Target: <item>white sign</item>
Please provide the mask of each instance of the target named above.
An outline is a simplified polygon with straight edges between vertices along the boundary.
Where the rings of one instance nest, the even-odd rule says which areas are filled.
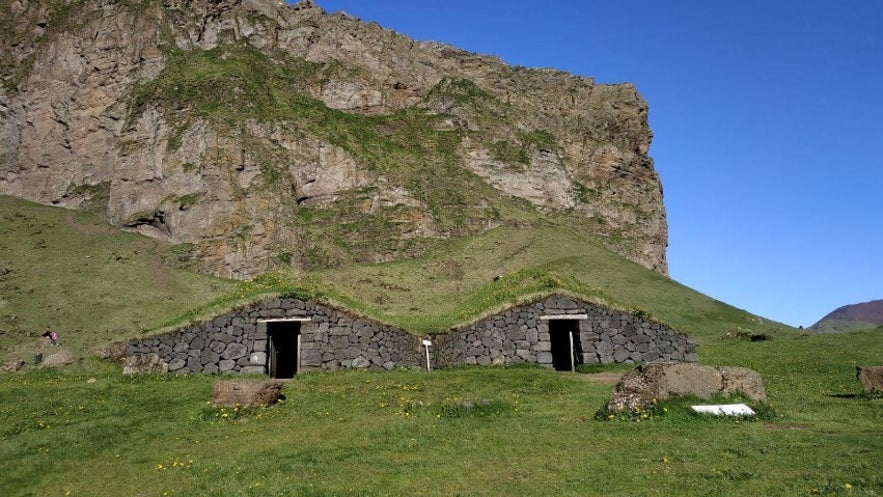
[[[431,341],[429,340],[424,339],[422,342],[423,346],[427,347],[432,345]]]
[[[755,412],[748,406],[744,404],[725,404],[723,405],[705,405],[691,406],[694,411],[698,413],[705,413],[717,415],[742,416],[750,416],[755,415]]]

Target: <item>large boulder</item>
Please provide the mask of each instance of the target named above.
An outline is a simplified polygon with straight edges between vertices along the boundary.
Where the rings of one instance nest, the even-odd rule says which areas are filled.
[[[737,367],[717,367],[695,364],[663,362],[642,364],[625,375],[615,387],[607,406],[612,411],[649,407],[655,401],[665,400],[675,396],[684,396],[691,395],[706,399],[718,394],[728,395],[740,393],[757,402],[766,402],[765,389],[760,375],[753,370]]]
[[[46,357],[42,362],[43,366],[48,367],[58,368],[67,366],[74,363],[75,359],[71,353],[67,351],[60,351]]]
[[[883,366],[857,366],[856,369],[857,370],[856,375],[863,388],[864,392],[870,394],[878,394],[883,393]]]
[[[155,353],[148,353],[146,354],[138,354],[131,356],[125,358],[125,363],[123,371],[123,375],[146,374],[164,374],[169,372],[169,365]]]
[[[283,382],[278,380],[219,380],[214,383],[212,401],[212,407],[232,407],[237,406],[246,407],[269,406],[274,404],[280,399]]]

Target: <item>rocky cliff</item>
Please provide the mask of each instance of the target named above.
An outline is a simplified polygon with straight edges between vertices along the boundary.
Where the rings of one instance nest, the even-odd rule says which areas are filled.
[[[510,67],[495,57],[472,54],[444,44],[418,41],[340,13],[330,15],[308,0],[292,6],[269,0],[0,0],[0,71],[0,192],[44,203],[97,211],[113,223],[171,242],[170,254],[179,261],[222,276],[243,278],[279,265],[309,267],[412,257],[448,238],[468,236],[503,224],[548,223],[593,234],[604,246],[665,275],[667,229],[660,182],[647,153],[652,135],[647,124],[648,106],[631,84],[605,85],[557,71]]]

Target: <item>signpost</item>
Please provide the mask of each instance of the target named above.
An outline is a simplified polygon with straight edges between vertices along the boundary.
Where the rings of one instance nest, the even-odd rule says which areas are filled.
[[[573,333],[571,330],[569,333],[570,356],[571,371],[575,373],[575,360],[574,355],[575,357],[574,344]]]
[[[430,348],[431,344],[431,341],[427,339],[423,339],[422,342],[422,346],[423,344],[425,350],[426,366],[426,371],[429,372],[431,371],[429,346]]]

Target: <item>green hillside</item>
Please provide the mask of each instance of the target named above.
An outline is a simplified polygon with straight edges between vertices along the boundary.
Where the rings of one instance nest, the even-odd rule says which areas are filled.
[[[137,331],[155,328],[196,305],[212,299],[232,287],[230,282],[170,267],[162,260],[175,257],[174,250],[165,250],[152,240],[136,234],[127,233],[99,222],[89,213],[44,206],[0,195],[0,358],[15,353],[30,358],[40,333],[49,325],[60,333],[64,346],[84,355],[104,343],[128,337]]]
[[[3,232],[0,286],[0,333],[3,355],[30,345],[48,324],[61,332],[66,345],[84,353],[104,343],[203,318],[267,295],[295,293],[335,304],[415,333],[441,332],[536,296],[562,291],[596,302],[649,315],[697,337],[700,345],[735,330],[769,333],[787,329],[700,294],[605,249],[581,233],[570,231],[565,223],[542,222],[526,223],[520,228],[498,228],[478,237],[448,242],[423,257],[404,261],[298,273],[278,270],[245,282],[230,282],[177,269],[176,247],[161,247],[153,240],[104,225],[88,215],[2,197],[0,201],[0,228]],[[31,354],[23,348],[20,355]]]

